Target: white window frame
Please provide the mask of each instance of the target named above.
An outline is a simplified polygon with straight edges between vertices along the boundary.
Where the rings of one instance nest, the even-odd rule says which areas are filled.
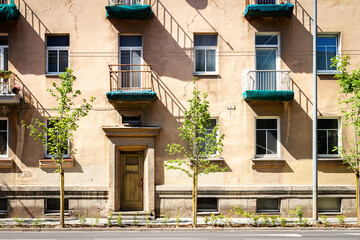
[[[46,75],[58,75],[62,73],[64,73],[59,71],[59,51],[63,50],[67,50],[68,52],[68,64],[67,68],[70,68],[70,46],[64,47],[66,46],[46,46]],[[57,72],[49,72],[48,66],[49,58],[49,51],[57,51]],[[70,42],[70,36],[68,35],[47,35],[46,38],[49,36],[68,36],[69,38],[69,44]],[[47,42],[47,39],[46,40]]]
[[[280,32],[257,32],[256,31],[254,41],[255,39],[255,68],[257,71],[256,67],[257,65],[256,50],[259,49],[263,49],[276,48],[276,69],[274,70],[280,70],[280,66],[281,52]],[[278,44],[274,45],[266,45],[256,44],[256,36],[260,36],[261,35],[277,35]]]
[[[281,151],[280,144],[280,117],[278,116],[256,116],[254,120],[254,146],[255,146],[254,150],[254,154],[255,158],[280,158],[281,156],[280,149]],[[259,119],[276,119],[277,121],[277,154],[257,154],[256,150],[257,146],[257,140],[256,135],[257,131],[256,124],[256,120],[258,120]]]
[[[4,155],[0,155],[0,158],[8,158],[9,154],[9,122],[8,118],[4,117],[0,117],[0,120],[6,120],[7,124],[7,130],[6,133],[7,131],[6,139],[7,141],[6,152],[8,154]],[[1,129],[0,131],[2,131]]]
[[[341,117],[318,117],[318,119],[334,119],[338,120],[338,147],[341,147],[342,145],[342,140],[341,142],[342,136],[342,132]],[[340,157],[339,153],[337,154],[318,154],[318,157],[323,158],[336,158]],[[319,126],[317,124],[317,131],[319,130]]]
[[[210,120],[214,120],[216,121],[216,125],[219,125],[218,129],[216,133],[217,134],[216,141],[219,142],[219,134],[220,130],[219,119],[218,117],[210,117],[209,121]],[[218,151],[212,155],[209,155],[210,159],[211,158],[215,157],[219,155],[219,152]],[[205,128],[207,132],[208,130],[212,132],[213,130],[214,129],[206,128]]]
[[[121,51],[130,51],[130,54],[132,51],[136,51],[140,50],[141,52],[141,61],[140,65],[144,64],[143,55],[143,35],[139,34],[130,35],[128,34],[122,34],[118,36],[119,42],[119,54],[118,58],[119,64],[123,64],[121,62]],[[141,41],[142,46],[140,47],[131,46],[123,47],[120,46],[120,36],[141,36],[142,43]],[[141,79],[140,84],[141,84],[140,88],[142,88],[143,87],[142,74],[140,74]],[[141,70],[143,70],[143,67],[141,66]],[[119,83],[119,87],[121,85],[120,81]],[[134,63],[130,63],[130,65],[132,64]],[[130,89],[132,87],[131,85]],[[131,54],[129,55],[131,56]],[[131,59],[133,58],[129,58]],[[120,78],[120,75],[119,76]],[[130,82],[131,84],[131,81]]]
[[[317,38],[322,38],[318,36],[336,36],[336,55],[341,57],[341,33],[337,32],[329,32],[325,33],[326,32],[322,33],[318,33]],[[336,70],[317,70],[317,74],[320,75],[327,75],[332,74],[336,74],[339,72]],[[317,45],[316,48],[318,47]]]
[[[70,142],[68,139],[68,150],[67,154],[65,154],[64,153],[63,158],[69,158],[70,154],[69,155],[70,149]],[[47,148],[45,145],[45,158],[50,158],[53,156],[49,154],[47,154]],[[46,119],[46,128],[48,127],[48,123],[50,120],[54,120],[52,119]]]
[[[194,71],[193,75],[218,75],[219,73],[219,56],[218,52],[219,44],[219,37],[217,33],[196,33],[194,34],[194,38],[195,40],[195,35],[216,35],[217,37],[217,45],[215,46],[195,46],[195,42],[194,45],[194,53],[193,51],[194,59]],[[205,69],[206,67],[206,50],[215,50],[215,71],[196,71],[196,50],[205,50]]]

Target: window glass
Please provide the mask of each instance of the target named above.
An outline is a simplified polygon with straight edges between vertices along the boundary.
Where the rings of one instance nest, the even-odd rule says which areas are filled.
[[[7,199],[0,199],[0,212],[1,214],[5,214],[7,213],[8,205]]]
[[[217,198],[198,198],[197,201],[197,208],[198,212],[217,212],[218,210],[217,201],[218,203]]]
[[[276,34],[274,35],[256,35],[255,38],[255,44],[258,45],[277,45],[278,43],[278,35]]]
[[[216,61],[215,57],[216,51],[214,50],[206,50],[206,70],[209,71],[216,71]]]
[[[338,132],[338,124],[339,119],[319,119],[317,120],[318,128],[318,154],[323,155],[334,155],[338,154],[338,151],[333,149],[338,146],[339,139]]]
[[[46,199],[46,212],[49,213],[60,213],[60,199]],[[64,199],[64,212],[68,212],[69,210],[69,199]]]
[[[7,120],[0,120],[0,155],[6,156],[7,155],[8,141],[8,124]]]
[[[3,45],[7,46],[8,44],[8,36],[0,36],[0,45]]]
[[[120,47],[142,47],[142,36],[120,36],[120,40],[119,41]]]
[[[206,68],[205,67],[205,50],[195,50],[196,60],[195,58],[196,64],[196,71],[199,72],[204,72]]]
[[[256,154],[259,155],[276,155],[277,153],[278,145],[278,141],[277,137],[278,133],[277,124],[277,119],[256,119]]]
[[[259,212],[278,212],[280,211],[279,204],[279,199],[277,198],[258,198],[256,202],[256,211]]]
[[[214,35],[195,35],[194,38],[194,45],[197,46],[217,46],[217,35],[213,34]]]
[[[62,47],[68,47],[69,45],[69,36],[47,36],[47,46]]]
[[[333,71],[337,69],[335,67],[331,67],[332,64],[331,59],[335,57],[337,55],[338,47],[338,36],[336,35],[318,35],[317,42],[317,68],[318,70],[327,71]]]
[[[341,199],[339,198],[319,198],[318,201],[318,211],[321,212],[341,212]]]
[[[68,67],[68,60],[69,58],[68,54],[68,50],[60,50],[59,53],[59,72],[65,72],[67,67]]]

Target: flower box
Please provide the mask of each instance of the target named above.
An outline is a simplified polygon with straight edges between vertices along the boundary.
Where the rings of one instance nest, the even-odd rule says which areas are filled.
[[[43,169],[54,169],[58,168],[58,166],[55,160],[51,159],[39,159],[39,167]],[[64,159],[63,164],[63,168],[72,168],[74,167],[74,163],[73,159]]]

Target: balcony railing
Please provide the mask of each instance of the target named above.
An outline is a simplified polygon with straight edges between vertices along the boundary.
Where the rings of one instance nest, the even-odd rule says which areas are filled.
[[[290,3],[290,0],[246,0],[247,5],[256,5],[273,4],[281,4]]]
[[[244,90],[277,90],[275,91],[285,90],[283,91],[291,90],[291,80],[290,71],[286,70],[250,70],[247,75],[247,89]]]
[[[0,0],[0,4],[10,4],[10,0]]]
[[[108,0],[108,5],[113,6],[126,5],[124,6],[133,5],[151,5],[151,0]]]
[[[150,65],[140,64],[116,64],[114,65],[109,65],[110,81],[110,91],[124,91],[128,92],[133,91],[150,91],[153,89],[152,78],[152,71]]]
[[[15,79],[12,77],[8,77],[10,78],[0,78],[0,94],[13,94],[17,92],[16,88],[19,88],[20,91],[20,87],[17,83],[17,87],[15,84]]]

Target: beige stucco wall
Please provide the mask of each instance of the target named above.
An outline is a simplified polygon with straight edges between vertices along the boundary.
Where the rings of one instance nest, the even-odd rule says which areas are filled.
[[[110,153],[111,141],[106,137],[102,127],[121,126],[121,115],[107,100],[105,94],[109,89],[109,74],[107,64],[118,64],[118,34],[142,34],[144,62],[149,63],[170,91],[158,91],[158,98],[142,116],[143,126],[161,126],[161,131],[155,139],[155,185],[190,185],[190,180],[180,172],[166,171],[162,163],[170,158],[165,150],[168,143],[180,141],[177,136],[182,116],[176,103],[187,105],[186,101],[191,97],[193,70],[193,33],[217,33],[219,50],[219,76],[198,76],[197,87],[209,93],[211,115],[219,118],[220,134],[225,134],[224,151],[221,155],[229,171],[200,177],[200,186],[273,185],[312,185],[311,141],[312,123],[312,29],[309,18],[312,14],[312,0],[299,0],[291,18],[247,20],[243,16],[245,5],[242,1],[198,0],[186,0],[182,1],[166,0],[156,1],[153,6],[154,16],[149,20],[107,20],[105,14],[106,0],[76,1],[20,0],[21,17],[15,23],[0,23],[0,32],[9,35],[9,68],[16,73],[42,105],[49,110],[56,105],[46,90],[54,81],[58,83],[60,78],[45,76],[45,34],[70,34],[70,67],[78,78],[75,88],[82,90],[82,98],[88,99],[93,95],[96,99],[89,115],[81,120],[72,145],[78,150],[75,156],[75,167],[66,171],[66,185],[71,187],[82,186],[92,189],[99,187],[106,190],[109,185]],[[296,99],[289,103],[277,102],[245,102],[242,97],[242,70],[255,68],[254,47],[255,32],[280,32],[281,42],[281,69],[290,70]],[[44,151],[40,144],[29,137],[29,131],[19,127],[22,119],[31,124],[38,115],[35,109],[15,109],[1,112],[1,117],[10,117],[10,152],[15,164],[12,170],[0,170],[0,183],[9,187],[16,186],[58,186],[58,175],[49,170],[39,169],[37,160],[44,157]],[[356,50],[360,33],[355,30],[359,21],[360,6],[349,0],[337,1],[318,0],[319,16],[318,28],[324,32],[341,32],[341,50]],[[253,169],[251,159],[254,155],[254,119],[258,116],[280,116],[281,157],[285,159],[284,168]],[[330,76],[320,76],[318,80],[318,104],[321,116],[340,117],[340,112],[337,97],[338,83]],[[319,184],[332,186],[353,185],[353,174],[343,166],[319,167]],[[359,66],[360,60],[357,55],[352,55],[351,67]],[[351,136],[349,129],[342,129],[343,136]],[[227,110],[228,105],[236,106],[235,110]],[[172,92],[174,97],[165,94]]]

